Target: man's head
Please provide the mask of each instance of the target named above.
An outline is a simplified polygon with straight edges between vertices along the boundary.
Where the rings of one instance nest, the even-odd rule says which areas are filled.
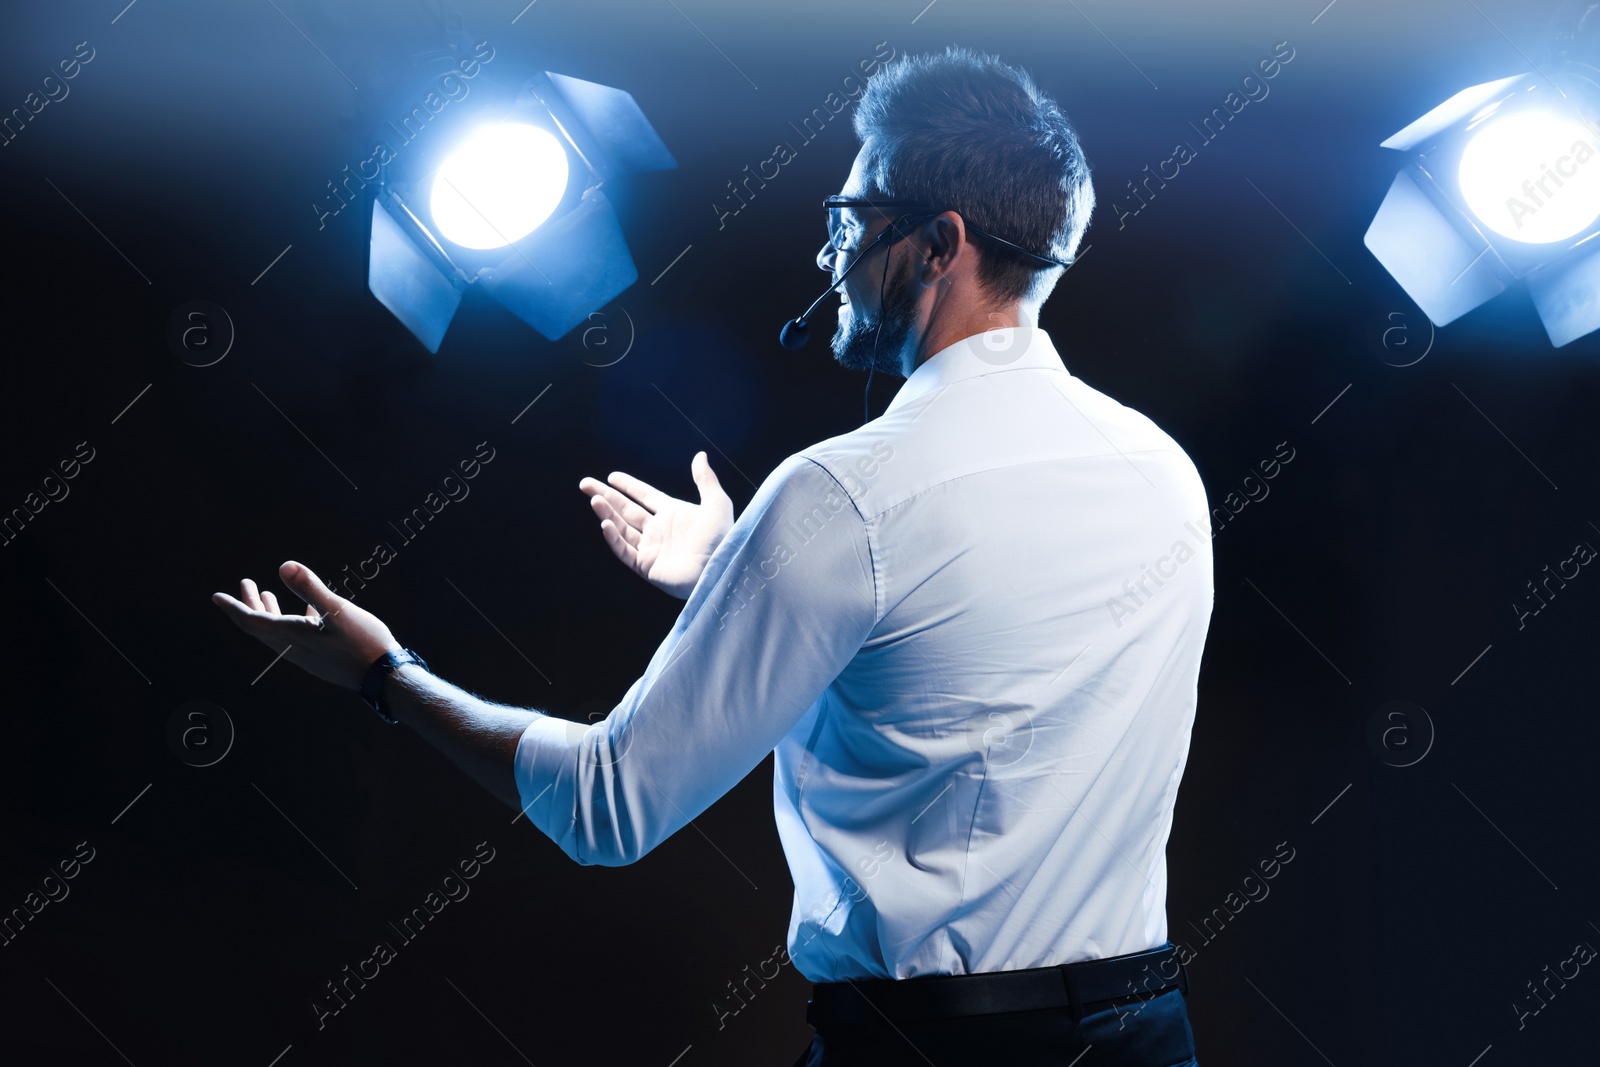
[[[819,263],[837,275],[887,229],[889,237],[864,253],[871,258],[848,276],[832,349],[841,364],[858,369],[875,367],[903,376],[940,347],[993,326],[1031,323],[1063,270],[972,231],[974,227],[1025,249],[1071,263],[1095,205],[1089,170],[1075,132],[1056,103],[1038,89],[1028,74],[991,56],[953,46],[940,54],[902,57],[869,79],[853,118],[861,146],[842,194],[853,199],[904,201],[926,206],[926,210],[862,207],[834,209],[840,229],[832,238],[847,254],[819,256]]]

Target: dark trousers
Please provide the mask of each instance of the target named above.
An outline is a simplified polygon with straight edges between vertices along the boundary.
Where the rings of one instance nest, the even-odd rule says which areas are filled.
[[[1133,996],[1083,1005],[1083,1016],[1076,1022],[1069,1007],[997,1013],[910,1023],[878,1023],[819,1030],[793,1067],[930,1067],[1003,1064],[1007,1067],[1198,1067],[1184,994],[1176,987],[1148,997]]]

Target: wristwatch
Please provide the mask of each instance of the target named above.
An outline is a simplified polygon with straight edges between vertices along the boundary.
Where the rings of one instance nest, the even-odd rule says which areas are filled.
[[[427,663],[411,649],[388,650],[369,667],[359,691],[361,697],[383,721],[394,725],[400,721],[389,713],[382,698],[382,683],[389,673],[406,663],[414,663],[428,671]]]

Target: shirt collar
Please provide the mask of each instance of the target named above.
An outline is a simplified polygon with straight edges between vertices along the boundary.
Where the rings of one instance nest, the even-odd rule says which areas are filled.
[[[922,396],[957,381],[1006,370],[1026,368],[1066,369],[1047,332],[1038,327],[1014,326],[985,330],[949,345],[930,356],[906,379],[885,410],[886,415]]]

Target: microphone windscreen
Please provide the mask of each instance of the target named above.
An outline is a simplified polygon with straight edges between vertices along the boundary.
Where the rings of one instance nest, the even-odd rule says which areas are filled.
[[[780,344],[787,349],[794,350],[801,348],[807,343],[809,336],[809,324],[797,319],[785,323],[780,332]]]

